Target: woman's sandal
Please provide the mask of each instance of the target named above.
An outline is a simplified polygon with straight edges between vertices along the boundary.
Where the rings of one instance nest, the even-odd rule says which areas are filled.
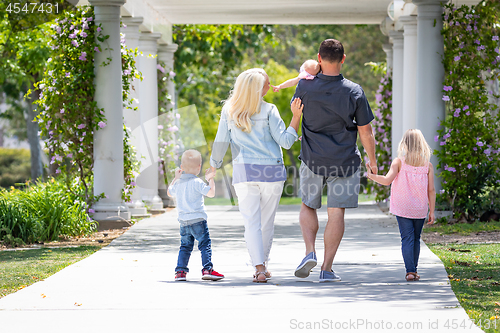
[[[412,272],[408,272],[405,277],[406,281],[418,281],[420,278],[420,276],[416,274],[418,273]]]
[[[265,273],[266,279],[266,280],[270,280],[272,276],[271,272],[267,271],[267,268],[264,273]]]
[[[253,277],[253,282],[258,283],[266,283],[268,278],[266,276],[266,272],[256,272]],[[265,278],[260,278],[260,276],[262,276]]]

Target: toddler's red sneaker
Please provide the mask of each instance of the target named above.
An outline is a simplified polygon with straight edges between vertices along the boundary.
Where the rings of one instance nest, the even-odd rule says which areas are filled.
[[[177,271],[175,277],[175,281],[186,281],[186,272],[184,271]]]
[[[221,274],[212,269],[210,270],[204,269],[202,272],[202,279],[205,280],[217,281],[223,279],[224,277],[225,276]]]

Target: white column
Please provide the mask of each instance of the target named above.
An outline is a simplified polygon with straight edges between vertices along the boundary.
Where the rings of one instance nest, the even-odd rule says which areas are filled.
[[[398,19],[404,24],[404,54],[403,89],[403,134],[409,129],[416,128],[416,86],[417,64],[417,21],[416,16],[402,16]]]
[[[399,143],[403,135],[403,82],[404,60],[404,46],[403,33],[399,31],[391,31],[390,36],[393,42],[393,73],[392,80],[393,80],[392,95],[392,160],[398,156],[397,152]]]
[[[90,4],[94,6],[96,24],[102,24],[103,32],[110,37],[103,45],[104,51],[95,54],[95,82],[96,87],[95,98],[98,107],[104,109],[106,120],[106,127],[98,130],[94,133],[94,195],[103,193],[107,196],[94,205],[95,213],[93,217],[96,221],[125,220],[130,220],[130,213],[122,201],[121,196],[124,183],[123,140],[121,56],[120,47],[120,7],[124,4],[125,0],[90,0]],[[108,66],[100,66],[108,57],[112,58]]]
[[[141,140],[142,136],[137,134],[141,132],[135,131],[140,125],[140,114],[139,109],[136,110],[125,108],[123,110],[124,124],[132,131],[130,139],[132,146],[134,146],[136,150],[136,157],[140,162],[141,158],[139,148],[141,145]],[[122,27],[121,31],[124,36],[127,48],[134,49],[139,48],[139,39],[140,35],[139,26],[143,21],[143,17],[122,17],[121,21],[127,27]],[[144,204],[141,199],[139,188],[136,187],[131,194],[131,202],[127,204],[132,216],[135,217],[147,216],[147,211]],[[130,97],[134,99],[132,106],[132,108],[139,107],[139,105],[135,100],[139,100],[139,80],[134,79],[132,83],[133,88],[130,92]],[[139,57],[135,57],[136,66],[138,66]]]
[[[444,68],[442,61],[442,56],[444,52],[444,44],[441,32],[443,26],[441,14],[443,10],[441,6],[441,2],[448,2],[441,0],[414,0],[413,3],[418,7],[418,38],[417,61],[417,126],[422,132],[431,148],[434,150],[440,149],[439,142],[435,142],[434,138],[437,134],[440,120],[443,120],[445,116],[445,105],[442,99],[443,94]],[[441,181],[435,176],[435,185],[437,190],[441,190]],[[433,154],[431,161],[435,167],[438,163],[437,159]]]
[[[145,158],[141,164],[141,169],[137,181],[142,199],[153,210],[158,210],[163,209],[163,204],[161,199],[158,194],[158,96],[157,73],[157,41],[162,35],[158,33],[148,33],[144,32],[140,34],[139,45],[139,49],[143,54],[138,60],[139,69],[143,75],[143,79],[139,85],[140,116],[142,132],[144,136],[144,140],[141,144],[140,152]]]
[[[168,45],[159,45],[158,50],[158,61],[161,61],[165,63],[165,68],[166,73],[173,72],[174,70],[174,54],[178,47],[178,44],[170,44]],[[161,198],[165,207],[171,207],[175,206],[175,201],[167,195],[167,186],[165,183],[165,179],[163,175],[159,175],[159,186],[158,191]],[[171,101],[167,107],[167,111],[174,110],[176,107],[175,84],[173,78],[169,78],[167,85],[167,91],[170,96]]]
[[[393,45],[390,43],[385,43],[387,44],[383,44],[383,49],[386,54],[387,72],[387,73],[391,73],[392,72],[393,64]]]

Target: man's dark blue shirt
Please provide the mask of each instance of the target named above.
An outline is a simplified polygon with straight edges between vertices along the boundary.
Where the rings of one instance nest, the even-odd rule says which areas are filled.
[[[358,130],[356,126],[363,126],[369,124],[374,118],[373,114],[363,90],[360,85],[344,78],[341,74],[337,76],[330,76],[319,73],[314,80],[301,80],[297,86],[294,97],[301,98],[303,105],[301,152],[299,158],[316,174],[324,176],[330,176],[349,177],[357,171],[360,165],[361,157],[356,143]]]

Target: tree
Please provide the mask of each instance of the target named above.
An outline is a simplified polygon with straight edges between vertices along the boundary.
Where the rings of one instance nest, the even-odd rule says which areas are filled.
[[[72,7],[69,3],[62,1],[52,1],[34,4],[27,0],[20,0],[16,2],[19,10],[15,8],[11,2],[0,2],[0,89],[7,95],[7,101],[12,105],[2,117],[9,119],[17,119],[24,118],[26,129],[26,133],[31,149],[31,176],[34,181],[43,175],[43,170],[41,156],[41,148],[39,144],[38,125],[34,120],[38,113],[33,103],[38,99],[39,91],[34,88],[34,84],[39,81],[42,72],[49,57],[50,50],[48,46],[49,37],[46,32],[49,22],[56,18],[64,9]],[[20,100],[20,96],[25,95],[28,91],[32,91],[24,104]],[[48,12],[49,4],[53,10]],[[33,16],[31,10],[37,11]],[[43,12],[40,16],[40,8]]]

